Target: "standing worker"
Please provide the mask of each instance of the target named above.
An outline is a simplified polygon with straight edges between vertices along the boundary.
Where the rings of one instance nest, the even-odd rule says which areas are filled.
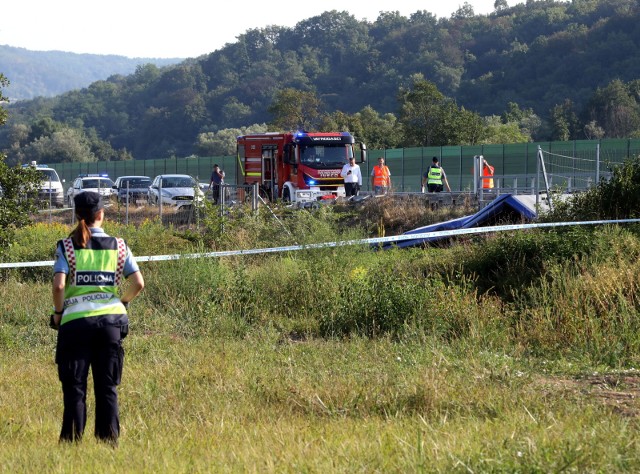
[[[378,165],[374,166],[371,174],[372,186],[375,195],[383,195],[387,193],[391,185],[391,174],[389,168],[385,164],[385,160],[382,156],[378,158]]]
[[[482,176],[487,178],[482,178],[482,185],[483,189],[494,189],[494,181],[493,179],[495,168],[489,164],[482,154],[478,156],[482,162]]]
[[[224,182],[225,173],[220,168],[218,164],[215,164],[212,172],[210,180],[209,189],[212,189],[212,195],[214,204],[218,204],[220,196],[220,190],[221,186]]]
[[[127,306],[144,289],[144,280],[130,250],[122,239],[109,236],[103,231],[104,213],[102,197],[97,192],[86,191],[74,196],[75,210],[78,223],[68,238],[63,239],[57,243],[52,291],[54,312],[50,317],[51,328],[58,329],[56,360],[63,393],[64,408],[60,441],[81,441],[86,423],[86,398],[88,371],[92,369],[95,398],[95,435],[98,440],[116,445],[120,432],[117,387],[121,380],[124,357],[122,343],[128,332]],[[128,284],[122,296],[118,297],[118,285],[125,277]]]
[[[355,162],[355,157],[351,156],[348,163],[344,165],[341,171],[340,176],[344,178],[345,190],[345,194],[347,198],[358,195],[359,189],[362,185],[362,176],[360,168]]]
[[[443,189],[443,181],[446,186],[449,193],[451,190],[444,169],[440,166],[438,158],[434,156],[432,159],[432,164],[429,168],[428,171],[423,174],[422,183],[422,192],[425,193],[425,183],[427,186],[428,192],[441,192]]]

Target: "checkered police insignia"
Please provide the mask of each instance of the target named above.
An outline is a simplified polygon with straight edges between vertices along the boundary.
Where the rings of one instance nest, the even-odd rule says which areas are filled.
[[[126,244],[124,240],[120,238],[116,238],[118,251],[117,264],[115,275],[115,284],[116,286],[120,284],[122,280],[127,252]]]
[[[69,267],[69,281],[74,283],[75,279],[76,267],[76,262],[75,253],[72,240],[71,238],[66,238],[62,240],[62,242],[66,257]]]

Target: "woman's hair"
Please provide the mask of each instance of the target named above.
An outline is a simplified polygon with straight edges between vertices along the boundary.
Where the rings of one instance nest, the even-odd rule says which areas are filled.
[[[82,248],[86,248],[87,243],[91,237],[91,232],[88,228],[95,223],[98,213],[104,206],[101,195],[92,191],[86,191],[74,196],[74,201],[75,213],[78,219],[78,224],[70,235],[75,246]]]
[[[85,248],[89,239],[91,238],[91,232],[88,228],[96,221],[96,216],[98,211],[94,213],[92,209],[82,208],[76,208],[76,216],[79,220],[77,225],[70,235],[71,239],[77,247]]]

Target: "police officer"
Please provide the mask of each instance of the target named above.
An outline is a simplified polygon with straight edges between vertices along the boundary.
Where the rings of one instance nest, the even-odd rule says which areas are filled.
[[[123,367],[124,353],[122,342],[128,331],[127,305],[143,290],[144,281],[130,250],[122,239],[109,236],[102,229],[104,218],[103,201],[99,193],[86,191],[73,197],[78,224],[69,237],[57,242],[52,293],[55,311],[50,318],[50,325],[55,329],[59,329],[56,352],[56,360],[63,393],[64,408],[60,441],[81,441],[86,423],[86,398],[88,371],[92,368],[95,397],[95,435],[97,439],[116,445],[120,431],[117,386],[120,382]],[[118,286],[125,277],[129,283],[123,294],[118,298]]]
[[[422,192],[425,193],[425,183],[427,186],[428,192],[441,192],[443,189],[443,181],[446,186],[449,193],[451,190],[444,169],[440,166],[438,158],[434,156],[432,159],[432,164],[429,168],[428,171],[423,174],[422,185]]]

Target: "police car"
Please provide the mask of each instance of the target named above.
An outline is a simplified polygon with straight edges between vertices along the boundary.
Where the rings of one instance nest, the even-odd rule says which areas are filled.
[[[117,191],[113,189],[114,183],[106,174],[81,174],[76,178],[71,186],[67,191],[67,203],[69,206],[73,206],[73,199],[78,194],[85,191],[93,191],[101,194],[106,200],[117,193]]]

